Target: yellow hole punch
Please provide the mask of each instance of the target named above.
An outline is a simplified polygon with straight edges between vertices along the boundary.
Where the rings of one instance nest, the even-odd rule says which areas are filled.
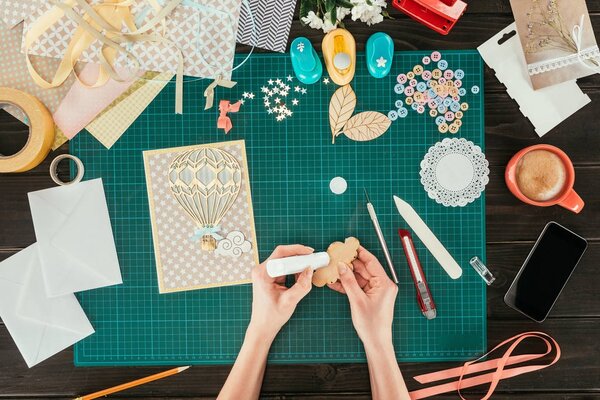
[[[341,86],[345,85],[351,82],[354,76],[356,60],[356,50],[355,41],[350,32],[344,29],[339,28],[330,32],[323,38],[322,45],[323,55],[328,73],[333,82]]]

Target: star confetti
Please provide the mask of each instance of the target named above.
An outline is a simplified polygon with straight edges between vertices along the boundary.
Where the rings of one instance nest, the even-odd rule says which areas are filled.
[[[287,76],[287,81],[292,81],[293,79],[294,78],[290,75]]]
[[[300,103],[299,99],[296,97],[288,99],[289,93],[296,93],[307,94],[307,89],[297,85],[287,84],[294,81],[293,76],[289,75],[283,79],[279,78],[272,78],[267,81],[270,86],[265,86],[261,87],[261,92],[264,93],[263,102],[267,114],[273,114],[276,121],[281,122],[287,118],[292,117],[294,113],[288,106],[298,107]],[[255,95],[251,92],[245,92],[244,97],[251,100]]]
[[[323,81],[324,84],[326,85],[330,83],[330,82],[329,78],[324,78]]]
[[[295,92],[300,92],[301,88],[299,86],[295,86],[294,89]]]
[[[299,102],[298,101],[298,100],[294,98],[292,101],[292,105],[297,106]]]
[[[306,88],[302,88],[301,91],[302,94],[306,94],[307,93],[307,89]]]

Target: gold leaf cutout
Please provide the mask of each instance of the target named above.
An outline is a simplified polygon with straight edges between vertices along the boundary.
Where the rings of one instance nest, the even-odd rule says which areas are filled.
[[[382,113],[371,111],[367,111],[355,115],[348,120],[344,128],[343,133],[349,138],[356,141],[366,141],[374,139],[385,133],[391,124],[390,119]]]
[[[353,113],[356,105],[356,95],[350,85],[346,85],[336,90],[330,101],[329,110],[329,119],[332,135],[332,143],[335,143],[335,137],[339,135],[344,127],[344,126]]]

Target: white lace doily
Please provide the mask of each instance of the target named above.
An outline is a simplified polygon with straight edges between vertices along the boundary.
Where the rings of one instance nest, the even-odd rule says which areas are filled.
[[[445,206],[464,206],[479,198],[489,180],[489,164],[480,148],[472,142],[462,138],[445,138],[430,148],[421,162],[421,182],[430,198]]]

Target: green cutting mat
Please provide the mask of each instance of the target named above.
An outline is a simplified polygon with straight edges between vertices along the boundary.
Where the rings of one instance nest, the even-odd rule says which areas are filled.
[[[328,120],[328,103],[336,85],[320,82],[305,87],[294,78],[290,85],[306,88],[308,93],[295,92],[287,97],[300,100],[292,117],[278,123],[264,108],[261,89],[270,80],[294,75],[288,54],[254,55],[233,74],[238,86],[230,90],[217,88],[215,99],[241,99],[243,92],[254,92],[255,98],[246,100],[239,113],[230,115],[235,128],[227,135],[216,128],[217,108],[203,112],[205,81],[195,80],[185,85],[185,115],[174,115],[174,85],[170,83],[110,151],[85,132],[71,141],[71,152],[83,160],[87,179],[103,178],[124,284],[83,293],[78,296],[97,333],[75,345],[75,364],[82,366],[109,365],[232,364],[241,345],[251,310],[251,286],[245,285],[160,295],[158,291],[142,155],[142,150],[245,139],[261,261],[279,244],[303,243],[321,251],[334,241],[353,235],[383,260],[382,253],[366,210],[363,189],[368,189],[397,268],[400,289],[395,308],[394,343],[399,361],[463,360],[481,354],[486,347],[486,314],[485,285],[467,262],[475,254],[485,260],[485,214],[484,197],[463,208],[446,208],[429,199],[419,181],[419,163],[429,147],[447,136],[439,133],[432,117],[410,110],[408,118],[395,120],[387,133],[374,141],[359,143],[340,136],[332,146]],[[326,288],[314,288],[276,339],[268,359],[274,363],[355,362],[365,360],[364,350],[353,328],[347,298]],[[392,199],[394,193],[409,201],[463,267],[464,273],[460,280],[452,281],[418,240],[414,240],[439,312],[437,318],[429,322],[422,315],[416,303],[415,291],[396,230],[407,225],[396,212]],[[390,76],[377,80],[368,75],[364,54],[357,55],[357,70],[352,85],[358,97],[356,112],[370,110],[387,113],[402,96],[393,93],[396,75],[420,63],[425,52],[396,52]],[[470,104],[457,137],[464,137],[483,147],[484,141],[482,61],[476,51],[442,51],[450,69],[464,69],[463,87],[468,90],[464,100]],[[348,180],[348,191],[340,197],[332,194],[327,185],[335,175]],[[476,95],[470,92],[473,84],[482,90]]]

